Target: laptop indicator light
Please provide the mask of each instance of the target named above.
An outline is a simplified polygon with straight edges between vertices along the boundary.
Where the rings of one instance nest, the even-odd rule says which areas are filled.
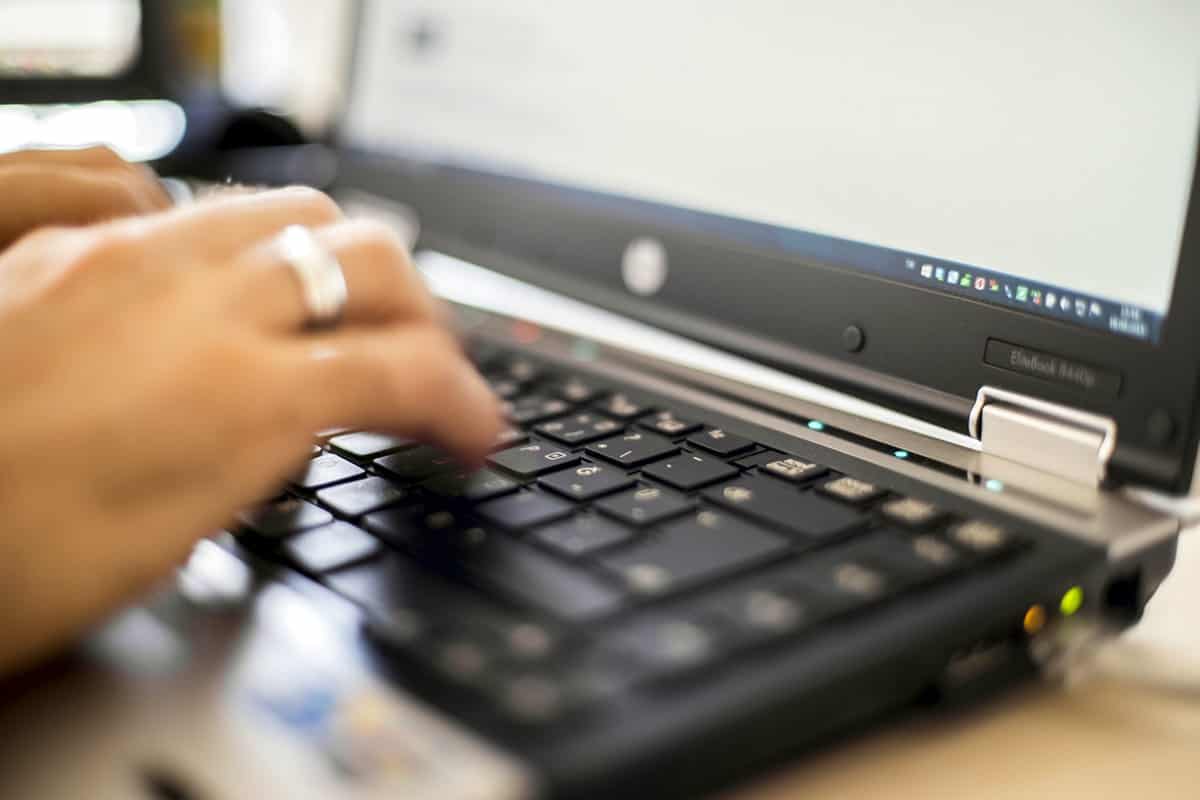
[[[808,422],[807,427],[815,431],[823,431],[826,427],[824,423],[816,420],[812,420]]]
[[[1070,617],[1077,613],[1083,605],[1084,597],[1084,593],[1081,587],[1077,586],[1073,586],[1065,592],[1060,601],[1059,608],[1063,616]]]
[[[1045,608],[1040,604],[1034,604],[1028,608],[1023,617],[1022,626],[1026,634],[1030,635],[1034,635],[1040,632],[1044,627],[1047,621],[1047,616]]]
[[[895,458],[903,460],[908,459],[910,455],[908,451],[902,450],[894,450],[893,454]]]

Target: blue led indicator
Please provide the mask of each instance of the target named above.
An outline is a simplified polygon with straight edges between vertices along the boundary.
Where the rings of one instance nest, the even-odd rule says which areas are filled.
[[[824,423],[816,420],[813,420],[808,423],[808,427],[815,431],[823,431],[826,427]]]
[[[908,451],[902,450],[897,450],[893,452],[894,457],[903,460],[908,459],[910,455]]]
[[[1000,492],[1004,491],[1005,486],[1003,482],[997,479],[988,479],[984,485],[987,490],[994,492]]]

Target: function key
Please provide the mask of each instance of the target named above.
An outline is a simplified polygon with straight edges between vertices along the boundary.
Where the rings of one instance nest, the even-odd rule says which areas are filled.
[[[701,424],[678,418],[670,411],[661,411],[641,421],[639,425],[644,428],[671,438],[688,435],[695,432],[703,427]]]
[[[505,410],[506,415],[511,422],[520,425],[533,424],[557,416],[564,414],[571,410],[571,406],[566,402],[557,398],[552,398],[541,395],[529,395],[506,405]]]
[[[355,464],[332,453],[326,453],[310,460],[304,474],[294,479],[291,484],[300,488],[312,490],[349,480],[364,475],[364,470]]]
[[[827,473],[828,469],[823,466],[792,457],[784,457],[764,462],[761,467],[764,473],[793,483],[801,483],[821,476]]]
[[[627,467],[636,467],[678,452],[678,447],[672,442],[654,434],[633,431],[596,443],[587,448],[587,452],[591,455],[606,459]]]
[[[600,396],[601,390],[593,384],[577,376],[572,376],[547,387],[546,392],[574,404],[579,405],[592,402]]]
[[[412,501],[412,492],[380,477],[372,476],[361,480],[343,484],[321,490],[317,494],[317,499],[322,505],[348,517],[357,517],[383,508]]]
[[[578,558],[628,541],[633,535],[633,530],[601,517],[589,514],[579,514],[570,519],[541,529],[534,534],[535,540],[558,553],[571,558]]]
[[[380,542],[364,531],[346,522],[337,523],[304,532],[290,539],[284,546],[285,552],[304,571],[318,574],[333,571],[379,555],[381,548]]]
[[[486,520],[513,531],[519,531],[552,522],[571,514],[574,510],[574,506],[551,495],[537,492],[524,491],[517,494],[488,502],[477,507],[476,512]]]
[[[836,479],[824,484],[820,490],[825,494],[836,499],[857,505],[865,505],[884,495],[886,491],[871,483],[847,476]]]
[[[271,538],[280,538],[304,530],[328,524],[334,521],[333,515],[309,502],[293,498],[285,498],[268,504],[252,511],[241,514],[238,519],[244,526],[260,536]]]
[[[687,441],[691,444],[720,456],[727,457],[742,453],[755,447],[755,442],[727,432],[720,428],[711,428],[700,433],[692,435]]]
[[[812,615],[807,603],[795,592],[782,591],[768,586],[752,586],[736,589],[718,598],[713,605],[713,610],[730,620],[740,633],[758,637],[792,632],[808,622]]]
[[[366,459],[371,459],[397,451],[414,447],[418,444],[410,439],[369,432],[357,432],[331,438],[328,443],[331,448],[343,455],[355,458]]]
[[[684,491],[690,491],[737,476],[739,472],[736,468],[712,456],[703,456],[690,453],[685,453],[647,467],[643,470],[643,475]]]
[[[604,513],[635,526],[651,525],[691,510],[694,504],[684,496],[670,490],[647,486],[635,489],[598,502],[595,507]]]
[[[420,481],[438,474],[452,471],[458,468],[458,462],[452,457],[434,447],[424,446],[384,457],[374,461],[376,467],[402,481]]]
[[[889,520],[911,528],[921,528],[929,526],[943,518],[945,514],[940,508],[928,502],[914,498],[903,497],[891,500],[881,506],[881,511]]]
[[[615,393],[593,407],[608,416],[623,421],[630,421],[647,414],[654,410],[651,404],[645,401],[625,393]]]
[[[478,471],[446,473],[426,481],[421,486],[433,494],[446,498],[461,499],[471,502],[482,502],[515,492],[521,487],[518,483],[491,470],[484,469]]]
[[[995,524],[979,520],[969,520],[950,527],[948,534],[952,542],[977,555],[990,556],[999,554],[1014,548],[1018,542],[1015,537],[1002,527]]]
[[[658,676],[699,666],[717,657],[720,634],[709,619],[679,617],[637,623],[631,627],[616,634],[611,643],[614,648]]]
[[[495,454],[488,459],[489,463],[525,478],[532,478],[579,463],[580,458],[569,452],[547,444],[534,442]]]
[[[635,483],[634,479],[618,468],[610,466],[589,463],[557,472],[539,479],[539,484],[552,491],[578,501],[588,501],[630,487]]]
[[[541,424],[535,429],[537,433],[568,445],[581,445],[596,441],[623,431],[623,424],[609,418],[590,413],[582,413],[570,417]]]

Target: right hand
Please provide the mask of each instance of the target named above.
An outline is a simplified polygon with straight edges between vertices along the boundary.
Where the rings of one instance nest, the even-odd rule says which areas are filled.
[[[343,221],[333,201],[308,189],[224,197],[170,212],[87,228],[39,230],[0,255],[0,471],[0,631],[0,671],[29,662],[147,589],[186,557],[195,541],[230,523],[236,512],[270,495],[308,460],[313,432],[339,425],[431,440],[470,464],[479,464],[502,424],[498,402],[464,355],[395,235],[375,224]],[[306,332],[306,312],[297,278],[274,251],[277,234],[291,224],[306,224],[344,265],[350,297],[345,319],[336,331]]]

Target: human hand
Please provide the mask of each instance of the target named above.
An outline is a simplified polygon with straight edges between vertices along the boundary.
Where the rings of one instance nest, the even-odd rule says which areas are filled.
[[[230,523],[237,511],[271,495],[308,460],[314,431],[340,425],[426,439],[477,465],[501,427],[499,404],[440,321],[442,314],[391,232],[374,224],[342,221],[332,201],[308,189],[226,197],[169,212],[87,228],[39,230],[0,255],[0,408],[6,429],[0,440],[0,631],[0,672],[28,663],[152,586],[186,557],[196,540]],[[275,251],[279,232],[293,223],[305,225],[341,260],[350,298],[342,326],[331,331],[308,332],[300,282]]]
[[[81,149],[45,150],[25,150],[0,155],[0,195],[4,204],[0,218],[0,252],[27,233],[46,225],[82,225],[166,209],[172,202],[149,168],[127,162],[106,146]]]

